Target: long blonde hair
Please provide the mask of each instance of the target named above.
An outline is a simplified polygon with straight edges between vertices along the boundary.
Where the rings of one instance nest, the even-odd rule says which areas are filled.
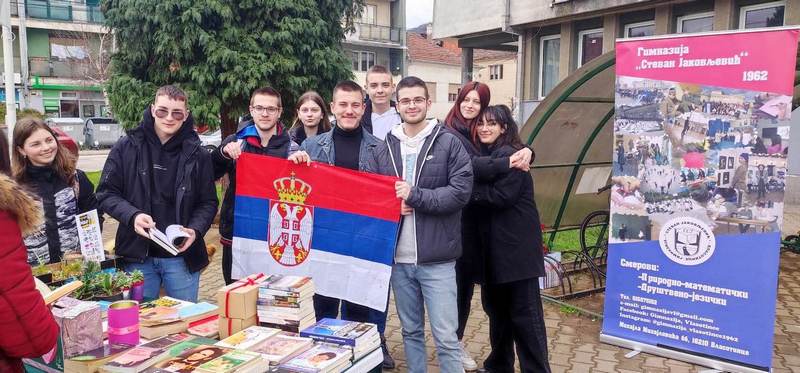
[[[29,163],[19,150],[24,147],[25,141],[35,132],[40,129],[43,129],[50,133],[57,142],[57,148],[56,155],[51,166],[57,175],[69,185],[73,185],[76,169],[76,159],[58,140],[58,136],[43,120],[33,117],[26,117],[19,120],[14,127],[13,139],[12,172],[13,179],[24,185],[27,181],[27,175],[26,171]]]

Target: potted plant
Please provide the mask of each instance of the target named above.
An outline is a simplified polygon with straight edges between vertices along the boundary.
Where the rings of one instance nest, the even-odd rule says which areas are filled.
[[[139,270],[135,270],[130,273],[131,290],[130,288],[130,299],[135,300],[140,302],[143,300],[144,284],[144,280],[143,273]]]
[[[52,283],[53,278],[52,271],[48,268],[47,264],[43,262],[42,258],[40,256],[36,255],[37,262],[36,266],[32,267],[32,271],[33,275],[46,284]]]
[[[118,280],[115,282],[115,275],[107,272],[103,272],[94,277],[97,292],[95,293],[94,300],[103,300],[112,302],[123,299],[123,295],[121,290],[118,285]]]

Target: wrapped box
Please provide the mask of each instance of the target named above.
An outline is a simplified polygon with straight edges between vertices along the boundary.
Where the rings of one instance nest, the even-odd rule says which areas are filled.
[[[69,358],[76,355],[99,348],[103,346],[103,333],[101,311],[99,305],[95,302],[87,302],[68,297],[63,297],[53,305],[52,313],[60,329],[60,335],[63,345],[63,354],[64,358]]]
[[[258,324],[258,318],[255,314],[251,317],[246,319],[231,318],[229,319],[222,316],[219,317],[219,340],[229,337],[229,336],[247,328]]]
[[[219,307],[221,317],[241,319],[248,319],[257,314],[256,306],[259,284],[269,277],[263,274],[254,274],[222,288],[217,293],[217,304]]]

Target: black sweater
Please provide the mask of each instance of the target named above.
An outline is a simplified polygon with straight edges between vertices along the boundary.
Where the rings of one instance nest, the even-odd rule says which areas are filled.
[[[360,126],[353,130],[348,131],[336,126],[333,130],[333,139],[335,155],[334,154],[335,166],[346,168],[353,170],[359,170],[359,157],[361,142],[363,135],[363,128]]]

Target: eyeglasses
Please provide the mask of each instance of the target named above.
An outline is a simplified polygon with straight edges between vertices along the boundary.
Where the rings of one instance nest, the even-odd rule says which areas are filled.
[[[409,99],[405,98],[398,101],[399,106],[408,106],[412,103],[416,106],[420,106],[424,104],[427,100],[423,97],[417,97],[413,99]]]
[[[157,118],[163,119],[170,115],[171,113],[171,116],[174,120],[181,121],[186,117],[186,113],[182,111],[178,110],[173,111],[171,112],[165,109],[160,108],[155,110],[155,114]]]
[[[271,106],[269,107],[255,106],[251,106],[250,109],[256,114],[261,115],[266,112],[267,114],[272,115],[276,114],[281,108],[279,107],[275,107]]]

